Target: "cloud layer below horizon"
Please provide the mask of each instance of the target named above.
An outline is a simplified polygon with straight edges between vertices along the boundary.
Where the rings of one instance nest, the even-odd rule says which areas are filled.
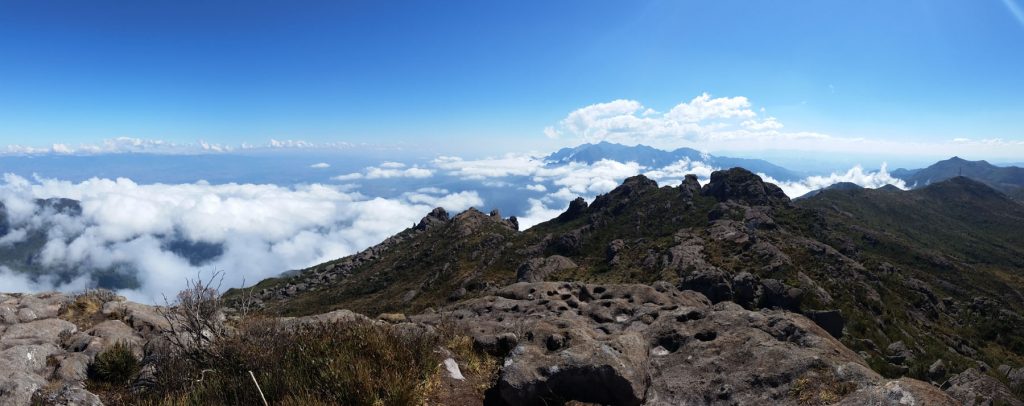
[[[523,229],[555,217],[578,195],[590,200],[615,188],[626,177],[642,174],[664,185],[677,185],[686,174],[694,174],[705,184],[715,168],[703,162],[683,160],[658,168],[648,168],[633,162],[602,160],[592,164],[578,163],[551,165],[536,155],[511,154],[500,157],[474,160],[445,156],[417,165],[387,161],[360,171],[341,175],[337,183],[284,186],[265,184],[210,184],[204,181],[180,184],[139,184],[127,179],[94,178],[80,182],[4,175],[0,188],[0,198],[9,214],[10,232],[0,238],[0,247],[9,246],[33,235],[45,235],[46,242],[34,260],[45,269],[75,270],[72,278],[30,278],[6,267],[0,267],[0,285],[5,290],[80,290],[93,286],[92,272],[114,269],[135,275],[141,287],[120,292],[136,301],[156,302],[182,288],[186,279],[199,273],[223,270],[227,272],[226,286],[237,286],[355,253],[412,225],[437,205],[455,213],[473,207],[488,209],[480,191],[501,190],[519,202],[520,212],[505,210],[505,214],[517,215]],[[775,182],[792,198],[839,182],[851,182],[868,188],[892,184],[905,189],[903,181],[890,177],[884,165],[880,171],[867,171],[858,166],[841,173],[810,177],[798,182]],[[223,246],[223,253],[206,263],[194,264],[168,247],[168,242],[177,240]],[[80,217],[37,206],[36,199],[65,198],[79,200],[82,210]],[[387,196],[368,196],[360,192],[376,182],[401,182],[398,193]],[[462,185],[455,190],[441,185]]]

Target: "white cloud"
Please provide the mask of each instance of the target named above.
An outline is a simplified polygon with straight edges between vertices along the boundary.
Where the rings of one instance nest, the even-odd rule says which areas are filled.
[[[82,155],[133,153],[173,154],[228,153],[236,151],[293,149],[349,149],[359,146],[368,147],[371,145],[363,144],[358,145],[346,142],[336,142],[316,143],[299,140],[280,140],[272,139],[267,143],[260,145],[245,143],[234,146],[207,142],[203,140],[199,140],[194,143],[179,143],[161,140],[136,138],[132,137],[118,137],[104,140],[98,143],[86,143],[75,145],[64,143],[57,143],[44,147],[20,145],[8,145],[0,151],[0,155],[43,155],[47,154]]]
[[[325,169],[330,168],[331,165],[327,163],[323,162],[319,163],[317,163],[310,166],[310,168],[317,169]]]
[[[1013,158],[1024,154],[1024,140],[958,138],[945,142],[911,140],[906,138],[897,140],[850,136],[838,136],[812,131],[786,131],[784,123],[776,117],[769,115],[763,107],[755,109],[747,97],[713,97],[705,93],[691,100],[674,106],[667,113],[660,113],[635,100],[618,100],[586,106],[571,112],[555,126],[545,128],[544,133],[547,137],[563,139],[568,144],[606,141],[630,145],[643,144],[666,149],[673,149],[684,146],[705,150],[716,150],[762,152],[767,150],[784,151],[811,151],[817,153],[853,153],[876,154],[880,151],[916,156],[945,157],[956,155],[982,156],[991,159],[997,157]]]
[[[526,189],[529,190],[537,192],[546,192],[547,188],[542,184],[531,184],[526,186]]]
[[[697,176],[699,181],[703,184],[707,182],[711,173],[719,168],[711,166],[704,162],[696,161],[692,161],[688,159],[684,159],[657,169],[651,170],[644,173],[645,176],[654,180],[663,185],[674,185],[680,183],[687,174],[693,174]]]
[[[448,192],[439,189],[387,199],[365,197],[343,186],[301,185],[289,188],[272,185],[234,184],[213,185],[205,183],[169,185],[159,184],[141,185],[126,179],[92,179],[78,183],[49,179],[30,180],[6,174],[0,188],[0,198],[8,209],[13,229],[43,233],[49,240],[39,254],[40,263],[47,266],[86,270],[125,267],[137,270],[142,286],[139,290],[121,292],[136,300],[156,301],[162,293],[173,293],[183,286],[184,278],[200,271],[225,270],[230,286],[237,286],[243,279],[252,282],[292,269],[298,269],[347,255],[374,244],[414,223],[437,205],[456,212],[485,204],[475,191]],[[199,267],[165,249],[165,242],[176,236],[190,240],[224,245],[224,254],[210,263]],[[38,211],[33,200],[54,197],[72,198],[81,201],[82,215],[74,217],[49,211]],[[68,288],[43,279],[28,286],[8,272],[0,276],[13,286],[30,288]]]
[[[378,166],[373,166],[365,168],[363,172],[356,172],[333,177],[334,180],[343,181],[363,179],[373,180],[378,179],[403,178],[428,178],[434,175],[434,170],[423,168],[416,166],[407,168],[404,164],[393,162],[386,162]]]
[[[530,207],[524,215],[517,217],[520,229],[525,230],[538,224],[552,219],[556,217],[567,209],[568,203],[559,204],[552,208],[547,205],[541,200],[532,198],[528,200]]]
[[[518,176],[530,176],[545,166],[541,157],[528,154],[508,154],[502,157],[473,160],[465,160],[459,157],[441,156],[433,161],[433,166],[446,171],[451,175],[470,180],[479,180],[487,178]]]
[[[872,172],[864,170],[859,164],[844,173],[833,173],[827,176],[812,176],[796,182],[782,182],[774,179],[764,174],[758,174],[766,181],[778,185],[791,198],[799,197],[812,191],[821,189],[842,182],[853,183],[866,188],[877,188],[887,185],[892,185],[902,189],[909,189],[903,180],[891,176],[887,170],[887,166],[884,162],[878,171]]]

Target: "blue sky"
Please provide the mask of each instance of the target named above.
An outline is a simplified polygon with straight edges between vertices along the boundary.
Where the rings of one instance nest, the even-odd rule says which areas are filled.
[[[398,144],[484,153],[549,149],[575,143],[577,137],[548,138],[543,129],[558,126],[574,110],[619,99],[634,100],[661,112],[708,92],[714,97],[746,97],[754,111],[785,123],[786,131],[897,143],[946,143],[954,139],[991,141],[972,150],[976,158],[1007,157],[1024,135],[1024,18],[1019,0],[799,1],[499,1],[328,1],[324,2],[234,1],[0,1],[0,144],[35,145],[92,143],[123,136],[179,142],[262,143],[270,139],[299,139],[317,143],[338,142]],[[757,155],[751,149],[705,141],[699,147]],[[663,146],[690,146],[686,138],[663,140]]]

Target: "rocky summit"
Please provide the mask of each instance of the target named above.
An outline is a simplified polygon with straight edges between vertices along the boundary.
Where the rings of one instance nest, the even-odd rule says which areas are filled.
[[[516,219],[472,209],[453,215],[439,207],[417,224],[360,253],[219,295],[203,286],[181,294],[171,308],[142,306],[105,293],[0,295],[0,404],[127,404],[173,398],[186,403],[246,404],[257,399],[251,381],[262,382],[273,404],[308,404],[328,392],[340,404],[631,405],[941,405],[1020,404],[1024,387],[1024,274],[1024,206],[984,184],[958,177],[912,190],[831,188],[792,202],[780,189],[743,168],[714,172],[706,185],[689,175],[677,186],[662,186],[640,175],[590,202],[577,198],[561,216],[523,231]],[[103,373],[104,357],[122,345],[139,364],[117,387]],[[324,382],[344,381],[364,389],[326,391]],[[177,353],[159,350],[177,342]]]
[[[741,168],[714,172],[706,185],[689,175],[679,186],[662,186],[639,175],[590,203],[578,198],[557,218],[520,232],[513,220],[472,210],[450,218],[436,210],[417,225],[362,253],[260,283],[247,291],[266,314],[301,316],[344,308],[367,314],[403,313],[421,324],[454,317],[477,329],[474,340],[505,360],[487,400],[507,404],[550,404],[571,401],[611,404],[814,404],[896,402],[923,404],[994,402],[1019,405],[1022,386],[1007,373],[1024,366],[1024,278],[1024,206],[984,184],[960,176],[906,192],[895,188],[831,188],[792,202],[778,187]],[[683,308],[701,315],[699,321],[681,314]]]

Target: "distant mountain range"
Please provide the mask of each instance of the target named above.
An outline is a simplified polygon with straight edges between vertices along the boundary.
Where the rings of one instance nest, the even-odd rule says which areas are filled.
[[[926,168],[920,169],[899,169],[892,171],[891,175],[904,181],[913,188],[918,188],[959,176],[970,178],[986,184],[1012,197],[1019,199],[1024,199],[1024,168],[1013,166],[1004,167],[993,165],[986,161],[969,161],[958,157],[954,157],[947,160],[940,161]]]
[[[777,180],[786,181],[800,180],[803,176],[787,169],[763,160],[714,156],[689,148],[681,148],[671,151],[667,151],[643,145],[629,146],[605,142],[595,144],[584,144],[574,147],[562,149],[548,156],[545,160],[551,164],[563,164],[574,162],[592,164],[604,159],[622,162],[634,162],[647,167],[662,167],[686,159],[697,162],[702,162],[714,167],[724,169],[739,167],[745,168],[756,173],[762,173]]]

